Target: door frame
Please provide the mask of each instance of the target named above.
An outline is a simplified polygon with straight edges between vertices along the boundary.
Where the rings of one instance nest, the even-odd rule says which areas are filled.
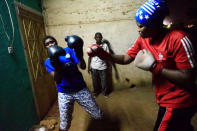
[[[28,12],[32,12],[31,13],[43,18],[43,23],[44,21],[44,19],[41,13],[27,6],[16,1],[14,1],[14,2],[16,13],[19,29],[20,34],[22,42],[23,47],[24,49],[25,59],[27,63],[27,67],[30,80],[33,94],[35,104],[36,108],[37,115],[40,121],[43,118],[41,117],[42,115],[39,109],[38,100],[36,96],[35,86],[33,78],[33,74],[31,73],[31,69],[29,65],[27,52],[26,48],[27,48],[25,44],[25,39],[23,35],[22,28],[23,28],[20,20],[20,9],[24,10]],[[39,20],[37,19],[33,19],[37,21]],[[31,15],[30,17],[32,18]],[[46,35],[46,32],[45,33]]]

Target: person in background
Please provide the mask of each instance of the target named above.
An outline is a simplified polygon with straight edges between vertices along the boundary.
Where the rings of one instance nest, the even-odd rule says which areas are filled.
[[[76,36],[71,36],[71,37],[67,39],[68,47],[64,48],[64,49],[58,45],[57,41],[54,37],[50,36],[46,36],[43,40],[43,43],[45,47],[48,51],[49,58],[47,58],[45,62],[45,66],[50,75],[53,76],[54,79],[57,85],[58,97],[58,101],[60,116],[60,131],[68,131],[70,127],[72,118],[72,114],[74,105],[74,102],[77,101],[79,105],[81,105],[92,117],[96,119],[100,119],[102,116],[102,112],[100,108],[96,103],[91,93],[87,87],[82,75],[78,68],[78,63],[80,68],[85,69],[85,62],[83,59],[83,42],[81,38]],[[73,49],[68,46],[74,47],[78,47],[80,48],[75,48]],[[72,43],[68,40],[72,37]]]
[[[93,86],[94,90],[93,93],[94,97],[97,97],[99,94],[100,88],[99,90],[100,84],[102,88],[102,92],[105,97],[108,97],[109,93],[109,85],[107,77],[108,69],[108,68],[110,65],[111,64],[107,61],[103,60],[96,56],[93,57],[89,56],[88,61],[88,73],[91,73],[92,77]],[[96,32],[98,33],[95,33],[95,37],[94,37],[96,41],[96,44],[102,47],[105,51],[109,52],[109,48],[107,44],[102,41],[103,37],[101,33],[100,32]]]
[[[184,31],[178,30],[168,30],[163,28],[163,21],[165,17],[169,14],[168,3],[164,0],[148,0],[138,9],[135,15],[135,18],[138,29],[139,35],[140,35],[136,41],[126,53],[125,55],[112,55],[104,51],[103,49],[96,45],[90,45],[87,50],[88,55],[93,56],[97,56],[104,60],[108,60],[120,64],[129,64],[134,61],[135,66],[146,71],[151,71],[153,78],[153,82],[155,89],[156,98],[159,108],[157,119],[154,127],[154,131],[194,131],[193,127],[191,124],[191,119],[197,111],[197,88],[195,84],[196,74],[196,55],[193,46],[193,44]]]

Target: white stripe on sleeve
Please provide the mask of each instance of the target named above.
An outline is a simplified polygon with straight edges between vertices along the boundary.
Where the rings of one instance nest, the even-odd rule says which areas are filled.
[[[191,58],[193,57],[192,54],[193,54],[191,49],[190,51],[190,46],[188,42],[184,40],[186,39],[183,39],[186,38],[184,37],[182,40],[181,38],[181,42],[184,48],[188,58],[190,64],[193,69],[194,67],[195,63],[194,65],[195,62],[193,60],[195,59]]]
[[[195,53],[192,42],[191,42],[187,36],[183,38],[186,39],[186,40],[189,44],[192,51],[194,58],[196,54]]]

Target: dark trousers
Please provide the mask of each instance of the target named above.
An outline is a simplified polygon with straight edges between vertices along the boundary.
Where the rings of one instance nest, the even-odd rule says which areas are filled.
[[[193,126],[191,124],[191,119],[197,111],[197,106],[193,106],[195,107],[186,108],[182,108],[178,109],[179,108],[173,108],[161,107],[159,108],[157,120],[155,124],[154,131],[194,131]]]
[[[92,69],[92,79],[94,91],[95,94],[99,94],[100,90],[100,87],[102,87],[102,91],[103,95],[108,95],[108,91],[107,76],[107,69],[103,70]]]

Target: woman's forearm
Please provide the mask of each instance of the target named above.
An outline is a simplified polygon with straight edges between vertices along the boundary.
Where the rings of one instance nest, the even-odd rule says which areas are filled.
[[[114,54],[111,55],[109,60],[113,62],[113,63],[122,64],[123,65],[131,63],[134,59],[135,58],[128,56],[130,55],[125,54],[127,55],[112,55]]]
[[[189,86],[189,85],[193,85],[195,81],[195,75],[194,70],[175,70],[165,69],[166,68],[162,69],[161,74],[163,76],[170,81],[177,84]]]

